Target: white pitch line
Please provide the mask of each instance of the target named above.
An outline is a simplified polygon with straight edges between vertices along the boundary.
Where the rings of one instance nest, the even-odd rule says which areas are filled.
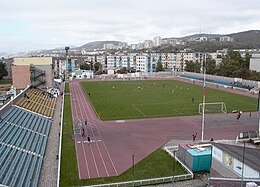
[[[145,116],[145,114],[135,106],[132,104],[133,107],[144,116]]]
[[[182,114],[182,113],[175,109],[172,110],[176,112],[178,112],[176,113]]]

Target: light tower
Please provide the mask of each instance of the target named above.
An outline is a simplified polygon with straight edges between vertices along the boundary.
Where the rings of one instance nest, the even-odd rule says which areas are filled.
[[[70,48],[67,46],[66,48],[65,46],[66,56],[65,69],[65,83],[67,80],[67,73],[68,69],[67,71],[68,65],[68,52]]]

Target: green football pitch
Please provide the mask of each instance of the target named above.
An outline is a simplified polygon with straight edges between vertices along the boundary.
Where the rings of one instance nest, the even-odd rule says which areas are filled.
[[[83,82],[82,85],[86,93],[95,109],[96,113],[100,119],[105,120],[134,119],[143,118],[166,117],[196,115],[199,115],[199,105],[203,99],[201,86],[172,80],[144,80],[142,81],[111,81],[89,82]],[[226,106],[227,112],[231,112],[235,110],[246,112],[252,111],[256,111],[257,105],[257,99],[239,95],[215,89],[206,88],[206,103],[224,102]],[[221,112],[220,110],[216,110],[216,112]]]

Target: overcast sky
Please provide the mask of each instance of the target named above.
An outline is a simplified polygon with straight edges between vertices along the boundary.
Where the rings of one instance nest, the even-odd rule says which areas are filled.
[[[164,37],[179,37],[192,34],[200,33],[225,34],[248,30],[260,30],[260,0],[178,0],[180,1],[172,0],[0,0],[1,9],[0,14],[0,52],[14,53],[24,51],[40,49],[48,49],[66,46],[80,46],[92,41],[105,40],[118,40],[130,43],[135,43],[158,36]]]

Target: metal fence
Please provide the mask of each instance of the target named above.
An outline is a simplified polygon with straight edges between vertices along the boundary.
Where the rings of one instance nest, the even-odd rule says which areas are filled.
[[[132,181],[121,182],[117,183],[102,184],[96,185],[89,185],[92,187],[121,187],[136,186],[134,187],[141,186],[157,184],[170,183],[174,181],[175,182],[180,181],[193,179],[192,178],[190,174],[183,174],[185,175],[181,175],[166,177],[158,178],[148,179]],[[85,187],[87,187],[86,185]]]

